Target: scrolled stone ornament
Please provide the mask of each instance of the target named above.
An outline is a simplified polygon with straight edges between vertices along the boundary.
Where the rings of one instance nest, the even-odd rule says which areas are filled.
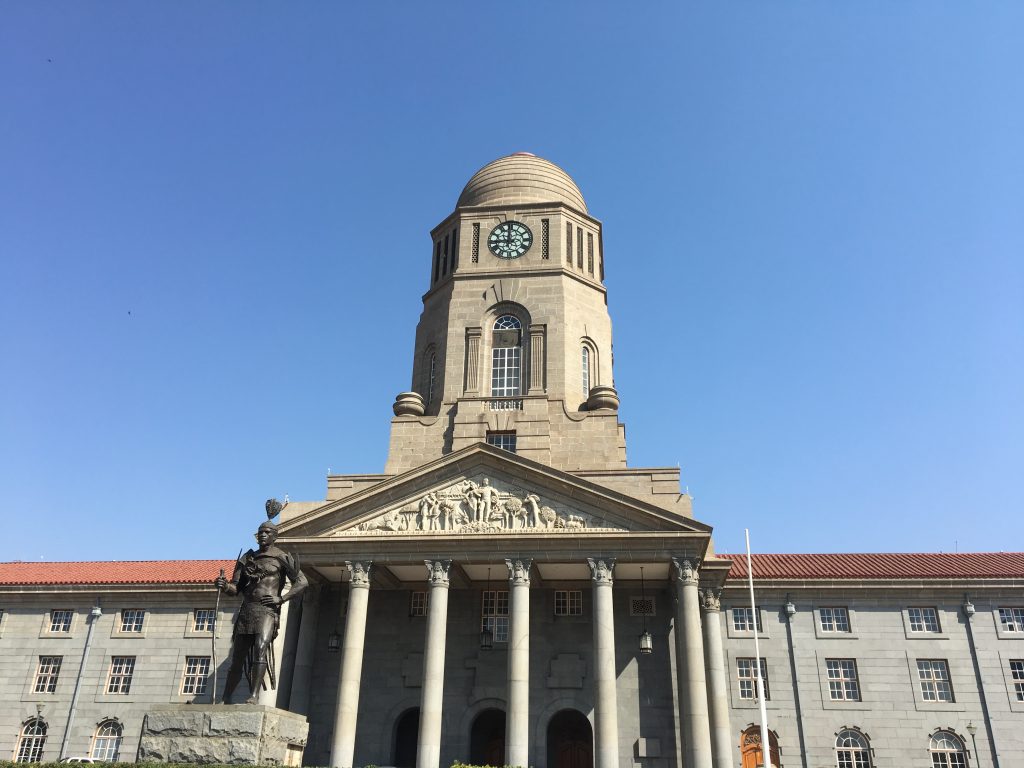
[[[428,581],[431,586],[449,586],[449,572],[452,560],[423,560],[428,572]]]
[[[344,561],[349,574],[351,587],[366,588],[370,587],[370,570],[372,565],[372,561]]]
[[[613,573],[615,562],[615,558],[588,558],[587,561],[590,568],[592,581],[596,583],[613,583]]]
[[[519,585],[522,584],[529,586],[530,582],[530,570],[532,563],[532,559],[506,559],[505,562],[509,572],[509,579],[510,583]]]

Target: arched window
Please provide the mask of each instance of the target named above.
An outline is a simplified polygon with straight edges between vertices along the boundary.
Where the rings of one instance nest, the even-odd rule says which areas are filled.
[[[581,349],[581,361],[582,387],[584,398],[588,397],[591,387],[591,353],[588,346],[583,345]]]
[[[40,762],[46,738],[47,728],[45,721],[40,718],[33,718],[25,723],[19,737],[15,758],[15,762],[30,763]]]
[[[968,764],[964,744],[954,733],[947,731],[937,731],[931,738],[929,747],[933,768],[966,768]]]
[[[859,732],[851,729],[846,729],[839,733],[836,740],[837,762],[838,768],[871,768],[870,749],[866,737]]]
[[[434,393],[436,377],[436,354],[431,352],[429,362],[427,401],[428,404],[432,402],[434,398]]]
[[[107,720],[100,723],[94,736],[91,753],[91,757],[97,760],[108,762],[117,762],[119,755],[119,751],[123,735],[123,729],[121,724],[114,720]]]
[[[492,341],[492,370],[491,397],[514,397],[520,395],[521,367],[521,322],[512,314],[503,314],[497,318],[493,326]]]

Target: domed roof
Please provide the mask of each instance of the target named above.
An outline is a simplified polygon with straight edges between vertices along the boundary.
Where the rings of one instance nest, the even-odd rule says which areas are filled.
[[[586,214],[587,210],[582,193],[569,175],[555,164],[526,152],[519,152],[494,161],[483,167],[472,176],[460,195],[456,206],[512,205],[526,203],[564,203]]]

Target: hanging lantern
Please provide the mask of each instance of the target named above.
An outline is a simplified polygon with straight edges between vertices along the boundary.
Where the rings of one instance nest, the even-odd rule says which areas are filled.
[[[340,650],[341,640],[340,634],[336,630],[331,632],[328,637],[327,650],[331,653],[336,653]]]
[[[647,629],[646,624],[647,606],[645,590],[645,583],[643,570],[643,566],[640,567],[641,573],[642,599],[641,603],[642,607],[642,632],[639,637],[639,650],[641,654],[651,654],[653,651],[653,641],[651,633]]]

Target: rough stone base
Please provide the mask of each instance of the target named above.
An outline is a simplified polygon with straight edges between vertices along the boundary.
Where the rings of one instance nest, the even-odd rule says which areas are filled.
[[[225,705],[175,705],[157,705],[148,711],[144,720],[138,756],[139,761],[168,763],[277,765],[300,766],[308,735],[308,723],[305,716],[268,706],[253,704]]]

